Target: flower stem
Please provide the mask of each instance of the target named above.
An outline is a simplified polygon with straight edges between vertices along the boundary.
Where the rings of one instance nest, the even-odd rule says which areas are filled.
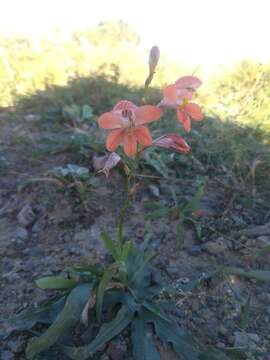
[[[127,178],[127,196],[125,201],[121,209],[119,218],[118,229],[118,240],[120,245],[122,245],[123,241],[123,231],[125,218],[127,210],[130,204],[132,198],[131,189],[131,174],[129,174]]]
[[[122,245],[124,239],[123,235],[124,223],[127,211],[128,208],[132,200],[132,196],[133,196],[132,190],[134,185],[134,178],[135,180],[134,174],[138,166],[139,160],[139,153],[138,150],[135,156],[133,164],[131,164],[131,168],[129,173],[127,176],[127,196],[125,201],[121,209],[119,218],[118,227],[118,240],[120,245]]]

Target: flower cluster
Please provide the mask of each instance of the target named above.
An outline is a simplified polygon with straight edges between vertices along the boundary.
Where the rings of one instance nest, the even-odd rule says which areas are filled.
[[[182,153],[186,153],[190,151],[190,147],[180,135],[176,134],[166,134],[153,141],[150,131],[146,125],[161,118],[164,112],[165,108],[172,108],[176,110],[177,118],[187,133],[191,130],[191,120],[202,121],[204,117],[200,107],[196,103],[192,102],[193,95],[197,88],[202,84],[201,80],[194,76],[185,76],[178,79],[176,82],[165,87],[163,91],[163,98],[157,106],[150,105],[136,106],[131,102],[126,100],[122,100],[117,103],[112,110],[101,115],[98,119],[98,123],[100,127],[109,131],[106,142],[106,147],[108,151],[113,152],[117,149],[119,145],[123,145],[124,151],[128,157],[132,157],[140,152],[144,149],[151,146],[158,146]],[[159,52],[153,47],[150,54],[149,66],[150,72],[150,77],[152,77],[159,57]]]

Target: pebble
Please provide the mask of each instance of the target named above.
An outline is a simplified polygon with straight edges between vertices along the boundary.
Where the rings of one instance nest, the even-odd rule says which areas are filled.
[[[28,231],[23,227],[18,227],[15,231],[14,235],[16,239],[19,239],[25,241],[28,239]]]
[[[32,209],[30,205],[25,205],[18,214],[17,217],[17,219],[19,223],[22,227],[26,227],[30,225],[35,221],[36,217],[36,216]]]
[[[1,360],[13,360],[15,359],[15,355],[10,351],[2,351],[1,354]]]
[[[263,247],[268,246],[270,245],[270,236],[260,236],[255,240],[257,240],[257,244],[259,247]]]
[[[159,188],[155,185],[151,185],[150,184],[149,189],[152,194],[153,195],[158,198],[160,197],[160,192]]]
[[[266,304],[270,304],[270,293],[263,292],[263,293],[258,294],[257,297],[259,300]]]
[[[257,344],[260,342],[260,338],[256,333],[252,333],[238,332],[238,331],[234,333],[235,338],[234,341],[234,347],[247,347],[252,349],[256,349],[257,348]]]
[[[19,339],[13,340],[8,341],[8,346],[13,353],[19,353],[23,351],[25,346],[25,343],[23,338],[21,337],[17,338]]]
[[[228,331],[226,327],[222,324],[220,325],[219,325],[218,329],[218,333],[223,336],[226,336],[228,333]]]
[[[201,254],[202,248],[200,245],[193,245],[193,246],[187,249],[187,251],[188,255],[193,256],[197,256]]]
[[[208,242],[202,246],[202,249],[208,252],[209,254],[216,255],[223,253],[228,249],[225,239],[221,238],[219,238],[215,241],[212,241]]]
[[[107,353],[110,357],[113,360],[121,360],[125,358],[125,356],[127,349],[126,343],[118,339],[116,340],[111,341],[107,349]]]
[[[109,356],[107,354],[103,354],[100,358],[100,360],[111,360]]]

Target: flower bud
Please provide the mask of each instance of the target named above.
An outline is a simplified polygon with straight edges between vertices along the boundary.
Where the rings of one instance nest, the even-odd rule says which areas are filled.
[[[103,157],[95,157],[94,160],[94,167],[96,170],[100,170],[97,172],[103,172],[106,176],[108,179],[110,172],[110,170],[116,166],[121,160],[120,156],[117,153],[113,152]]]
[[[153,141],[153,145],[157,146],[171,150],[182,153],[188,153],[191,149],[190,147],[180,135],[172,133],[174,134],[168,134],[161,136],[155,140]]]
[[[150,51],[149,58],[149,70],[150,74],[153,74],[157,66],[159,59],[160,55],[160,51],[158,47],[159,46],[153,46]]]

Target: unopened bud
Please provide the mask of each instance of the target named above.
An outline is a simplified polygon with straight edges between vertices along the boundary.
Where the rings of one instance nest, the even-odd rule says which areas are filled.
[[[158,47],[159,46],[153,46],[150,51],[149,58],[149,70],[150,74],[154,73],[155,70],[157,66],[159,59],[160,55],[160,51]]]

